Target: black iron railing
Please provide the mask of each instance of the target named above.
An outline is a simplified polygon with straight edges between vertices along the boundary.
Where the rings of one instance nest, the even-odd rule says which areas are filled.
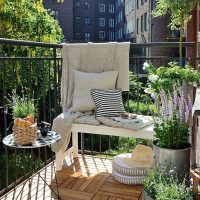
[[[6,99],[11,95],[13,90],[22,95],[22,89],[30,95],[34,99],[38,109],[38,114],[37,118],[38,122],[45,121],[52,123],[54,117],[61,113],[60,96],[60,84],[62,60],[60,56],[60,50],[63,45],[41,43],[39,42],[19,41],[7,39],[0,39],[0,77],[0,142],[0,196],[21,181],[25,179],[30,175],[30,171],[33,154],[38,158],[36,165],[39,168],[52,161],[53,155],[49,148],[44,148],[28,151],[24,150],[18,151],[3,146],[2,141],[3,137],[13,132],[9,127],[13,120],[11,110]],[[130,57],[130,70],[134,73],[136,85],[133,92],[136,95],[133,97],[134,104],[129,111],[148,114],[148,108],[145,100],[142,96],[142,89],[140,87],[145,85],[146,75],[142,68],[144,61],[148,61],[153,63],[157,66],[162,64],[166,64],[171,61],[179,61],[177,54],[179,43],[147,43],[143,44],[131,44]],[[124,151],[127,152],[136,144],[136,139],[115,137],[115,136],[96,135],[80,133],[79,135],[80,153],[82,153],[114,155]],[[190,49],[192,53],[191,58],[185,56],[183,60],[186,61],[194,62],[194,43],[183,43],[184,53]],[[127,93],[124,97],[127,102]],[[16,169],[16,173],[12,172]]]

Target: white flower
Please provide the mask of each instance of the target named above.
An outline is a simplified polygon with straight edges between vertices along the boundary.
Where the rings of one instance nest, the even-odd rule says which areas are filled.
[[[155,98],[156,94],[155,96],[155,93],[151,93],[151,97],[154,98]]]
[[[195,82],[193,82],[193,87],[197,87],[197,83]]]
[[[151,94],[152,93],[150,88],[145,88],[144,92],[148,94]]]
[[[152,82],[155,82],[158,78],[160,76],[156,75],[152,74],[153,75],[149,75],[148,79]]]
[[[145,62],[143,65],[143,70],[145,70],[149,67],[149,63]]]

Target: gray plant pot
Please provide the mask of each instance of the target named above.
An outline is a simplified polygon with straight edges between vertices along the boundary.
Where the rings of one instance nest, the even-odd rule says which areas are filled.
[[[153,200],[143,188],[142,190],[142,200]]]
[[[185,174],[189,173],[190,169],[190,149],[192,148],[181,149],[177,150],[173,149],[169,149],[161,148],[153,144],[154,160],[154,164],[156,163],[162,168],[170,167],[174,168],[177,172],[179,174]]]

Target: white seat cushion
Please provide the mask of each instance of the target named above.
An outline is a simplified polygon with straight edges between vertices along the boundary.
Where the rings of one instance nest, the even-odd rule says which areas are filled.
[[[121,154],[114,157],[113,160],[112,166],[115,171],[123,175],[132,176],[144,176],[149,168],[139,168],[131,166],[130,166],[124,162],[124,158],[131,158],[132,153],[128,153],[126,154]]]
[[[119,173],[114,170],[112,170],[112,175],[115,180],[121,183],[126,184],[143,184],[144,180],[144,176],[130,176],[124,175]]]

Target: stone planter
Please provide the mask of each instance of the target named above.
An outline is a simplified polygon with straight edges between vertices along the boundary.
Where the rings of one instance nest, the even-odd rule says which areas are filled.
[[[154,160],[154,164],[157,163],[162,168],[170,167],[175,168],[178,174],[184,174],[188,173],[189,175],[190,167],[190,149],[192,148],[181,149],[177,150],[173,149],[169,149],[161,148],[153,144]]]
[[[153,200],[147,193],[143,188],[142,190],[142,196],[141,200]]]

